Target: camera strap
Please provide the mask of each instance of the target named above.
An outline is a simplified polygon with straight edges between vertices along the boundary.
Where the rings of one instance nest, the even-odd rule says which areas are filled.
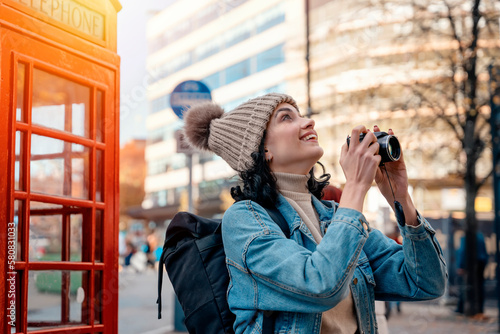
[[[391,182],[387,170],[385,166],[382,166],[385,171],[390,187],[393,197],[394,200],[395,214],[397,221],[400,226],[405,226],[405,216],[403,208],[399,201],[396,200],[395,197]]]

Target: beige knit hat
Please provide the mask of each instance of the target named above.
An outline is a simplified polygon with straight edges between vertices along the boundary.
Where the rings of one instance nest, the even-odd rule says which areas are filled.
[[[242,104],[233,110],[227,113],[218,105],[211,102],[196,105],[186,111],[183,118],[185,122],[184,132],[189,144],[196,148],[211,151],[223,158],[233,169],[240,172],[251,168],[254,163],[251,154],[257,151],[262,139],[263,133],[272,114],[278,105],[282,103],[289,103],[298,110],[297,105],[293,98],[285,94],[271,93],[252,99]]]

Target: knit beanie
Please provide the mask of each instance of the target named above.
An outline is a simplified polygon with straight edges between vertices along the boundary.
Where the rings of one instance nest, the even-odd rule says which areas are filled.
[[[252,152],[257,152],[269,120],[277,106],[282,103],[289,103],[298,110],[297,105],[293,98],[285,94],[270,93],[265,95],[249,100],[227,113],[218,105],[211,102],[198,104],[187,110],[184,115],[184,131],[185,137],[190,145],[198,149],[210,151],[218,155],[228,163],[230,167],[239,172],[247,170],[253,166],[254,162],[251,156]]]

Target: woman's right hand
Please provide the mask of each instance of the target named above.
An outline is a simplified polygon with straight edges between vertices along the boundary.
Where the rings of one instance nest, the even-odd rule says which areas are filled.
[[[371,131],[367,130],[365,126],[360,125],[355,127],[351,133],[350,144],[345,143],[342,147],[340,163],[346,178],[346,182],[339,205],[341,207],[351,208],[361,212],[365,196],[372,184],[376,174],[377,169],[380,163],[381,157],[378,153],[379,145],[375,136]],[[358,139],[361,133],[366,133],[364,139],[360,142]]]

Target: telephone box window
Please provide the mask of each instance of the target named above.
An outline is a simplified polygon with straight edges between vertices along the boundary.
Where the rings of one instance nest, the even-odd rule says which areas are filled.
[[[68,142],[48,137],[36,135],[32,135],[31,144],[30,183],[32,192],[89,199],[89,159],[90,149],[80,145],[74,145]]]
[[[88,280],[89,272],[83,271],[41,270],[43,271],[30,271],[29,275],[28,290],[28,330],[37,330],[86,324],[88,316]]]
[[[15,237],[17,241],[16,248],[16,261],[21,261],[24,257],[22,253],[22,233],[21,228],[24,224],[23,225],[24,209],[25,201],[21,200],[15,200],[14,203],[14,215]]]
[[[16,102],[16,121],[26,122],[24,103],[25,80],[26,72],[25,68],[25,64],[21,63],[17,63],[17,86],[16,93],[17,91],[16,97],[17,95]]]
[[[24,177],[23,173],[25,169],[25,159],[24,155],[26,151],[24,148],[25,142],[25,136],[26,136],[25,132],[20,131],[16,131],[15,144],[15,177],[14,175],[15,181],[15,190],[25,190]]]
[[[33,73],[32,119],[32,123],[59,130],[69,132],[76,135],[89,138],[90,118],[90,95],[91,91],[90,87],[85,86],[67,79],[36,68],[34,68]]]
[[[106,124],[103,119],[103,93],[101,90],[97,90],[96,95],[96,127],[95,125],[96,131],[96,140],[100,142],[104,142],[103,130],[103,124]]]
[[[96,198],[95,198],[97,202],[102,202],[104,198],[103,191],[103,179],[104,175],[103,171],[104,157],[104,152],[101,150],[96,150],[96,164],[95,162],[96,170],[96,183],[95,194]]]

